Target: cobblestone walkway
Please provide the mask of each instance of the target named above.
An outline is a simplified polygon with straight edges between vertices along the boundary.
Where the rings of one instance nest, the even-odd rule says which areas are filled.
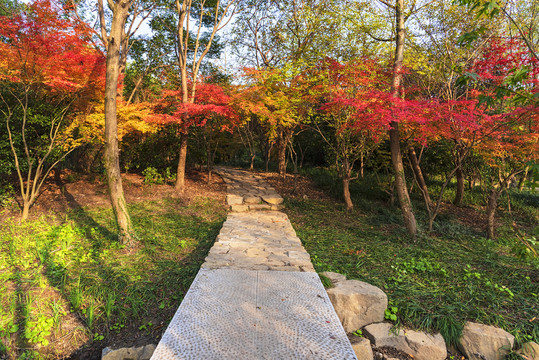
[[[227,203],[230,207],[231,211],[240,212],[258,210],[281,210],[283,199],[275,190],[260,177],[254,174],[240,170],[223,168],[216,168],[216,172],[221,175],[227,186]]]
[[[154,353],[152,359],[229,359],[233,360],[270,359],[356,359],[354,352],[306,251],[285,214],[276,210],[281,208],[283,199],[262,179],[248,172],[220,167],[217,171],[227,183],[227,201],[231,211],[206,259]]]

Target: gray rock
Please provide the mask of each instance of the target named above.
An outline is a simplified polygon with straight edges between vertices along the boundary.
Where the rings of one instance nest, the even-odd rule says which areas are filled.
[[[440,334],[432,335],[411,330],[402,329],[395,333],[391,331],[393,324],[385,323],[370,324],[364,328],[364,333],[371,341],[375,346],[380,347],[387,346],[403,352],[412,356],[418,360],[444,360],[447,356],[447,351],[444,339]]]
[[[151,357],[156,347],[157,346],[153,344],[139,347],[122,348],[115,350],[111,349],[107,347],[102,350],[102,360],[149,360]]]
[[[276,205],[282,204],[284,200],[283,199],[280,195],[276,194],[269,194],[271,195],[266,195],[262,196],[262,198],[265,202],[269,204]]]
[[[501,360],[509,353],[513,346],[514,342],[514,336],[499,328],[482,324],[466,322],[459,345],[460,351],[470,360]]]
[[[257,204],[261,203],[261,201],[260,197],[251,195],[248,195],[244,197],[244,202],[247,204]]]
[[[526,360],[539,360],[539,346],[537,343],[533,342],[528,342],[524,344],[523,344],[521,349],[516,352],[523,356]]]
[[[229,205],[239,205],[243,204],[243,197],[238,195],[230,194],[229,193],[226,197],[226,203]]]
[[[332,272],[322,272],[320,274],[328,278],[331,282],[334,285],[339,282],[345,281],[346,280],[346,276],[338,273]]]
[[[290,258],[294,259],[305,260],[310,262],[310,255],[305,251],[288,251],[287,254]]]
[[[152,344],[150,344],[145,346],[141,355],[139,358],[139,360],[149,360],[152,356],[156,348],[156,345]]]
[[[346,332],[352,332],[366,325],[384,320],[384,313],[388,303],[386,294],[380,289],[367,283],[355,280],[345,280],[335,284],[335,287],[327,289],[327,293]]]
[[[249,210],[249,206],[247,205],[231,205],[231,211],[236,212],[245,212]]]
[[[373,360],[373,354],[370,341],[368,339],[364,338],[358,338],[357,342],[352,343],[352,347],[358,360]]]
[[[257,211],[264,210],[271,210],[271,205],[265,204],[250,204],[249,206],[249,210]]]

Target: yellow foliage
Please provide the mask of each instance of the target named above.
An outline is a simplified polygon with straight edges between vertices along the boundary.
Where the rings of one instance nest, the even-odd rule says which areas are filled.
[[[151,112],[151,106],[147,103],[127,104],[122,101],[117,103],[118,139],[120,142],[124,136],[131,133],[152,133],[158,130],[158,125],[146,121],[146,118],[150,116]],[[76,133],[82,138],[88,141],[95,138],[104,143],[105,116],[104,111],[104,103],[101,102],[94,107],[92,112],[88,114],[80,114],[70,126],[71,132]]]

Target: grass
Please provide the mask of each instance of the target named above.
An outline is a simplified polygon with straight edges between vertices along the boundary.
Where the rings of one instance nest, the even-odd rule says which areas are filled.
[[[537,220],[539,216],[539,193],[521,193],[512,199],[513,213],[511,220],[506,213],[500,215],[501,235],[498,240],[487,240],[479,229],[468,226],[449,213],[442,213],[436,223],[436,232],[432,235],[421,234],[415,241],[405,235],[399,209],[386,204],[387,196],[368,180],[363,182],[355,182],[351,190],[357,208],[349,212],[338,202],[299,198],[287,198],[287,211],[298,234],[310,254],[317,272],[332,271],[344,274],[349,278],[368,282],[383,289],[387,294],[391,305],[397,308],[397,323],[417,329],[441,332],[448,344],[454,344],[460,336],[464,322],[468,320],[498,326],[512,333],[519,343],[531,340],[539,342],[539,262],[518,251],[519,243],[508,224],[514,220],[526,226],[527,236],[531,239],[538,234]],[[330,174],[319,170],[310,175],[323,187],[332,187],[334,196],[338,196],[337,180]],[[416,210],[420,225],[427,218],[421,211],[421,204],[416,200]],[[475,211],[481,211],[479,203],[467,203]],[[473,193],[467,199],[479,202],[481,197]]]
[[[215,201],[199,196],[186,205],[175,199],[141,202],[130,206],[130,211],[139,242],[137,252],[126,252],[116,241],[112,211],[108,209],[79,209],[61,217],[49,215],[21,224],[9,219],[0,226],[0,353],[10,358],[55,358],[64,357],[81,346],[99,349],[106,343],[121,342],[123,338],[145,338],[147,343],[154,342],[167,325],[190,285],[216,237],[226,214],[224,206]]]

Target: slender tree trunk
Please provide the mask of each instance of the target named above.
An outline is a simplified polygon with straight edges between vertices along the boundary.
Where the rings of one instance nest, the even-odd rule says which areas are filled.
[[[518,186],[519,191],[522,191],[526,182],[527,176],[528,176],[529,168],[530,167],[526,167],[519,181]]]
[[[109,193],[113,210],[117,221],[120,242],[127,245],[132,245],[134,238],[133,230],[123,190],[122,183],[119,160],[119,152],[117,132],[117,114],[116,103],[118,83],[118,78],[120,74],[120,45],[122,41],[122,36],[123,30],[127,16],[129,4],[128,2],[117,2],[113,16],[110,35],[108,41],[106,64],[105,103],[105,143],[104,160],[108,185]]]
[[[360,156],[360,174],[361,178],[364,178],[364,153],[362,152]]]
[[[207,164],[208,180],[208,184],[211,183],[212,171],[212,157],[211,148],[210,144],[207,144]]]
[[[256,154],[251,154],[250,169],[251,170],[255,169],[254,168],[254,162]]]
[[[487,236],[490,240],[495,238],[495,214],[497,206],[497,202],[501,191],[495,188],[493,188],[490,193],[488,198],[487,211]]]
[[[353,203],[351,199],[351,196],[349,187],[352,173],[352,169],[350,169],[350,164],[348,163],[348,159],[344,159],[343,164],[343,180],[342,178],[343,186],[343,196],[347,210],[352,210],[353,208]]]
[[[273,143],[269,143],[271,142],[267,139],[266,138],[263,151],[264,155],[265,172],[268,172],[269,170],[269,163],[271,159],[271,154],[273,147]]]
[[[352,210],[353,208],[353,203],[351,199],[350,191],[349,187],[350,181],[350,177],[345,175],[342,180],[343,184],[343,195],[347,211],[348,210]]]
[[[399,123],[396,121],[391,121],[389,133],[392,163],[395,175],[395,187],[405,225],[409,234],[413,236],[417,235],[417,226],[406,184],[405,176],[400,145]],[[397,27],[396,36],[396,45],[392,84],[392,97],[399,98],[399,91],[402,80],[402,73],[404,45],[404,0],[396,0],[395,10]]]
[[[285,131],[284,130],[279,133],[278,146],[278,172],[280,177],[283,178],[286,176],[286,148],[287,144]]]
[[[179,159],[177,171],[177,176],[175,185],[175,189],[181,193],[183,193],[185,189],[185,174],[186,160],[187,152],[188,134],[183,132],[182,131],[180,138],[180,146]]]
[[[468,188],[469,190],[473,190],[474,185],[475,181],[475,180],[474,176],[469,176],[468,179]]]
[[[456,160],[456,170],[455,174],[457,182],[457,185],[455,197],[453,203],[458,206],[462,204],[464,193],[464,186],[465,188],[464,179],[464,175],[462,167],[462,162],[461,158],[460,149],[457,149]]]
[[[425,200],[429,206],[432,206],[432,201],[431,201],[427,185],[426,184],[415,150],[414,146],[410,146],[408,149],[409,158],[412,165],[412,170],[413,170],[419,187]]]
[[[265,160],[265,172],[267,173],[269,170],[270,154],[270,152],[268,152],[268,153]]]

